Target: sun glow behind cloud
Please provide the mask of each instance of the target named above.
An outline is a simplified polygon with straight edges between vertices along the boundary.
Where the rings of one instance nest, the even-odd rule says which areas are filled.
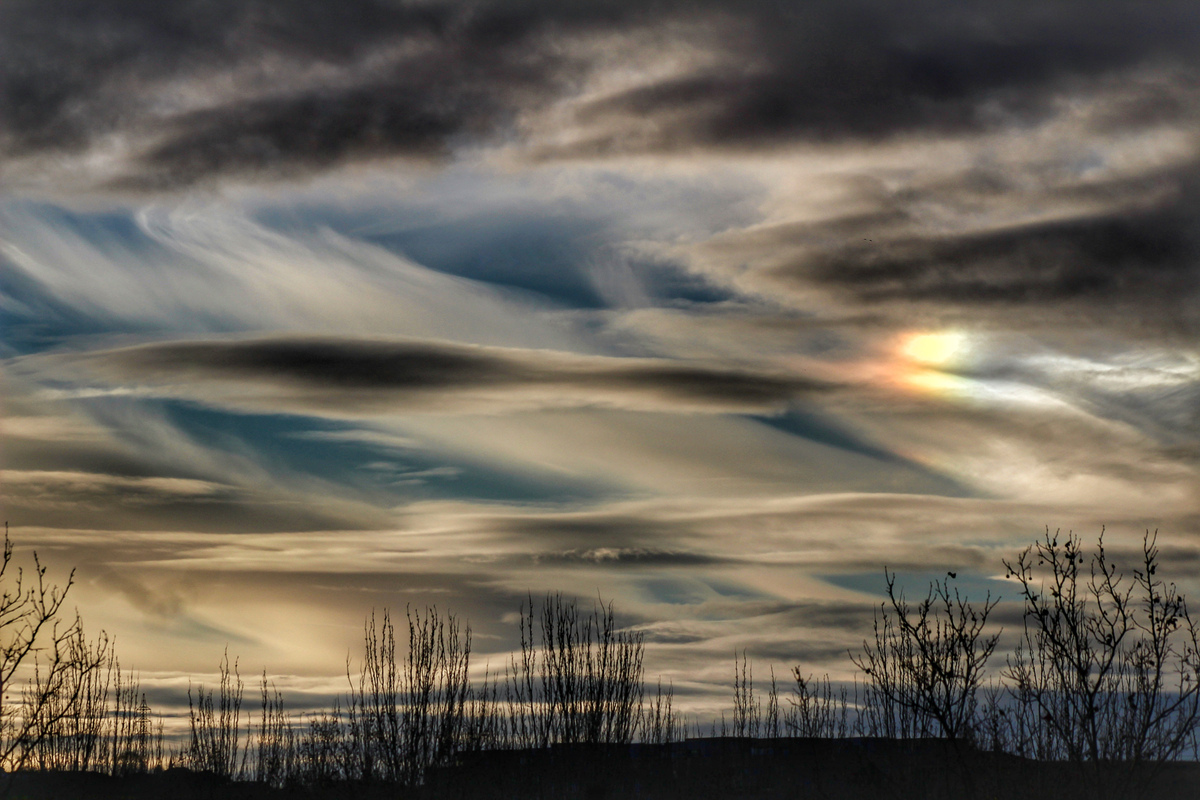
[[[947,400],[989,403],[1061,404],[1059,390],[1085,383],[1100,393],[1151,391],[1167,391],[1193,383],[1200,374],[1200,362],[1194,354],[1139,350],[1083,357],[1042,349],[1026,350],[989,341],[982,335],[957,330],[908,332],[896,338],[884,363],[888,382],[913,392]]]
[[[970,399],[976,382],[947,370],[968,364],[972,354],[971,342],[967,335],[959,330],[942,331],[922,331],[906,333],[900,336],[892,357],[895,382],[907,390],[949,399]]]
[[[900,352],[913,362],[934,367],[940,367],[953,364],[969,356],[969,341],[966,335],[959,331],[944,331],[942,332],[922,332],[906,334],[901,341]]]
[[[895,346],[887,370],[891,382],[907,392],[947,402],[994,407],[1041,407],[1062,406],[1063,402],[1050,387],[1037,386],[1018,380],[1000,378],[983,373],[981,369],[992,356],[988,352],[987,343],[981,335],[957,330],[909,332],[900,336]],[[1022,356],[1007,356],[1019,362]]]

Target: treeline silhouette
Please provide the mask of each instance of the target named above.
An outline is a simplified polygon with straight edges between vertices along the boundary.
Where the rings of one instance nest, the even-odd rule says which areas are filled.
[[[1176,586],[1159,578],[1160,554],[1154,533],[1144,536],[1139,561],[1128,573],[1117,568],[1104,549],[1103,534],[1089,553],[1076,536],[1047,533],[1005,566],[1023,605],[1019,635],[1000,665],[996,653],[1002,634],[990,620],[999,600],[969,601],[948,578],[931,582],[924,597],[912,603],[885,570],[886,598],[876,610],[871,636],[849,656],[858,673],[849,684],[815,676],[797,664],[782,692],[773,669],[757,688],[748,653],[734,654],[732,711],[704,724],[675,710],[673,686],[646,681],[642,633],[618,626],[612,603],[594,602],[590,611],[557,593],[524,603],[519,613],[519,648],[498,668],[471,679],[471,628],[451,612],[406,608],[402,622],[385,609],[366,618],[361,661],[346,660],[347,690],[329,710],[295,715],[265,672],[260,676],[258,712],[248,709],[237,661],[222,657],[215,686],[189,687],[187,737],[171,742],[132,673],[122,670],[107,635],[88,640],[78,617],[65,622],[61,611],[75,574],[61,587],[52,586],[35,554],[32,572],[9,569],[14,551],[6,533],[0,577],[0,763],[28,797],[36,796],[36,774],[90,773],[129,779],[164,771],[280,792],[344,792],[363,798],[368,787],[393,786],[422,797],[597,796],[594,787],[647,796],[703,796],[718,790],[729,796],[770,796],[773,786],[818,796],[849,797],[882,790],[896,797],[1027,797],[1039,787],[1060,797],[1119,798],[1198,791],[1196,776],[1178,765],[1195,758],[1200,720],[1200,635]],[[513,773],[544,772],[542,790],[511,783]]]

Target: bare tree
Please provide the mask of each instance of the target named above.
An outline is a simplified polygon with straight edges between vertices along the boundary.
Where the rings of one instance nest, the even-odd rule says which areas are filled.
[[[1200,717],[1200,641],[1183,596],[1158,576],[1157,533],[1144,535],[1140,565],[1130,580],[1106,555],[1102,531],[1086,572],[1081,570],[1086,558],[1078,538],[1071,533],[1062,541],[1047,530],[1045,537],[1021,553],[1015,563],[1005,562],[1009,576],[1019,582],[1024,603],[1024,632],[1020,646],[1009,660],[1007,672],[1019,702],[1035,708],[1046,756],[1058,754],[1079,765],[1094,794],[1126,793],[1170,759],[1177,758],[1193,739]]]
[[[295,765],[296,735],[285,711],[283,697],[276,687],[269,685],[265,669],[260,682],[261,702],[261,714],[256,743],[253,775],[255,780],[276,788],[283,788],[292,776]]]
[[[896,590],[896,575],[885,572],[888,599],[875,619],[876,643],[864,642],[863,653],[851,659],[868,677],[868,701],[882,704],[882,709],[869,709],[887,725],[898,724],[900,736],[942,737],[950,741],[958,766],[964,796],[975,795],[975,780],[967,760],[977,734],[978,693],[987,663],[998,642],[999,634],[985,635],[987,620],[996,603],[989,594],[980,607],[973,605],[945,580],[931,582],[926,598],[912,608]]]
[[[465,714],[470,684],[468,676],[471,645],[471,632],[469,626],[464,629],[454,615],[440,616],[436,609],[427,609],[425,613],[406,610],[409,633],[409,652],[404,662],[403,683],[408,698],[401,715],[404,749],[404,782],[411,785],[422,782],[428,769],[447,762],[459,748],[463,739]]]
[[[23,690],[22,726],[27,729],[24,764],[41,769],[86,770],[102,766],[105,754],[104,727],[108,708],[109,690],[116,663],[111,641],[102,632],[94,644],[87,641],[78,619],[65,643],[65,664],[62,670],[43,670],[36,664],[33,676]]]
[[[452,613],[442,617],[436,609],[406,610],[409,638],[408,654],[398,659],[395,629],[386,608],[378,626],[373,612],[364,626],[365,658],[356,686],[352,678],[347,714],[351,771],[362,780],[379,779],[413,785],[420,784],[429,768],[447,762],[470,738],[466,715],[470,699],[469,662],[471,646],[470,627],[463,627]],[[310,729],[310,738],[331,729]]]
[[[62,587],[47,582],[47,569],[33,552],[33,570],[29,573],[19,566],[13,575],[13,547],[6,522],[2,555],[0,559],[0,767],[11,772],[19,769],[34,752],[43,737],[55,729],[60,719],[74,712],[79,698],[87,689],[89,676],[103,662],[103,654],[86,648],[78,615],[72,622],[64,624],[59,615],[74,580],[74,570]],[[28,680],[25,691],[15,692],[22,673]]]
[[[644,643],[642,634],[618,629],[612,605],[600,602],[589,615],[580,613],[574,601],[567,601],[560,595],[547,595],[541,609],[540,624],[536,624],[532,601],[521,611],[521,655],[512,657],[506,690],[514,743],[522,747],[544,747],[554,743],[630,743],[635,738],[644,709],[643,661]],[[540,634],[540,648],[535,640],[535,626]]]
[[[913,639],[905,634],[884,604],[876,613],[873,620],[874,644],[864,642],[862,655],[851,654],[851,660],[864,674],[863,701],[859,708],[858,725],[867,735],[898,739],[908,739],[928,735],[931,728],[927,715],[916,698],[918,672],[915,668],[919,659]]]
[[[756,697],[754,690],[752,664],[748,662],[746,651],[742,651],[740,664],[735,650],[734,669],[734,707],[732,723],[732,734],[739,738],[759,736],[762,719],[761,701]]]
[[[997,603],[989,595],[981,606],[975,607],[945,580],[931,582],[927,597],[913,608],[896,589],[896,575],[885,572],[888,600],[881,609],[882,627],[877,616],[875,645],[864,642],[864,653],[851,659],[867,676],[886,703],[910,714],[911,727],[903,727],[922,736],[941,736],[957,742],[972,740],[978,705],[977,697],[986,665],[998,642],[999,634],[984,635],[987,619]]]
[[[806,676],[798,664],[793,669],[795,684],[789,697],[790,707],[784,712],[783,721],[785,729],[791,736],[811,738],[845,738],[850,729],[848,713],[850,703],[846,686],[836,688],[827,675],[815,680],[812,675]]]
[[[230,666],[227,651],[219,667],[219,682],[214,700],[214,690],[205,691],[203,687],[199,687],[194,702],[190,686],[188,691],[190,734],[190,741],[184,756],[191,767],[198,770],[211,772],[226,778],[238,777],[243,767],[243,748],[239,742],[241,718],[241,708],[244,685],[238,673],[237,660]]]

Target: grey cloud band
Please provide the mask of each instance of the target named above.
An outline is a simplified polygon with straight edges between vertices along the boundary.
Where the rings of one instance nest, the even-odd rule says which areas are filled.
[[[608,69],[598,55],[611,38],[640,34],[648,44],[677,41],[708,54],[707,60],[600,96],[581,98],[574,112],[581,134],[575,141],[540,149],[544,157],[703,148],[776,146],[780,143],[980,130],[999,125],[1026,124],[1052,113],[1058,98],[1128,69],[1170,68],[1184,84],[1195,74],[1200,23],[1194,2],[1078,2],[813,2],[800,4],[696,2],[482,2],[200,2],[13,0],[0,13],[0,151],[12,158],[41,153],[76,153],[100,146],[115,133],[130,145],[128,169],[114,182],[142,188],[173,188],[232,173],[289,175],[352,160],[385,157],[439,159],[464,142],[536,137],[543,131],[527,128],[529,113],[576,95],[588,76]],[[1121,126],[1189,117],[1191,110],[1168,90],[1113,108],[1107,124]],[[621,123],[632,116],[645,122],[633,135]]]
[[[81,362],[116,380],[158,385],[219,384],[245,388],[247,398],[264,389],[275,399],[330,411],[431,410],[461,398],[479,404],[480,410],[503,410],[511,403],[521,406],[607,405],[650,410],[751,410],[781,407],[798,398],[832,390],[835,386],[824,381],[783,373],[703,366],[658,359],[615,358],[409,340],[361,340],[338,338],[274,338],[242,341],[169,343],[98,352],[68,359]]]

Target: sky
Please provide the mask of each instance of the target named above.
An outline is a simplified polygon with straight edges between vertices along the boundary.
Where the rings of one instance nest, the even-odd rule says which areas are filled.
[[[248,677],[266,668],[284,689],[317,701],[342,688],[371,609],[437,606],[471,623],[475,664],[504,664],[522,601],[552,592],[613,602],[620,622],[645,634],[647,672],[674,683],[678,704],[702,711],[729,705],[733,653],[745,649],[759,667],[847,676],[891,569],[912,597],[949,571],[971,597],[1009,595],[1003,563],[1047,530],[1067,529],[1127,557],[1156,528],[1169,575],[1200,592],[1200,7],[1194,1],[816,0],[805,2],[450,0],[0,0],[0,419],[3,513],[21,554],[35,549],[60,582],[76,567],[71,596],[89,630],[113,634],[122,661],[163,697],[215,669],[226,647]],[[1001,605],[996,617],[1014,631],[1020,611]]]

